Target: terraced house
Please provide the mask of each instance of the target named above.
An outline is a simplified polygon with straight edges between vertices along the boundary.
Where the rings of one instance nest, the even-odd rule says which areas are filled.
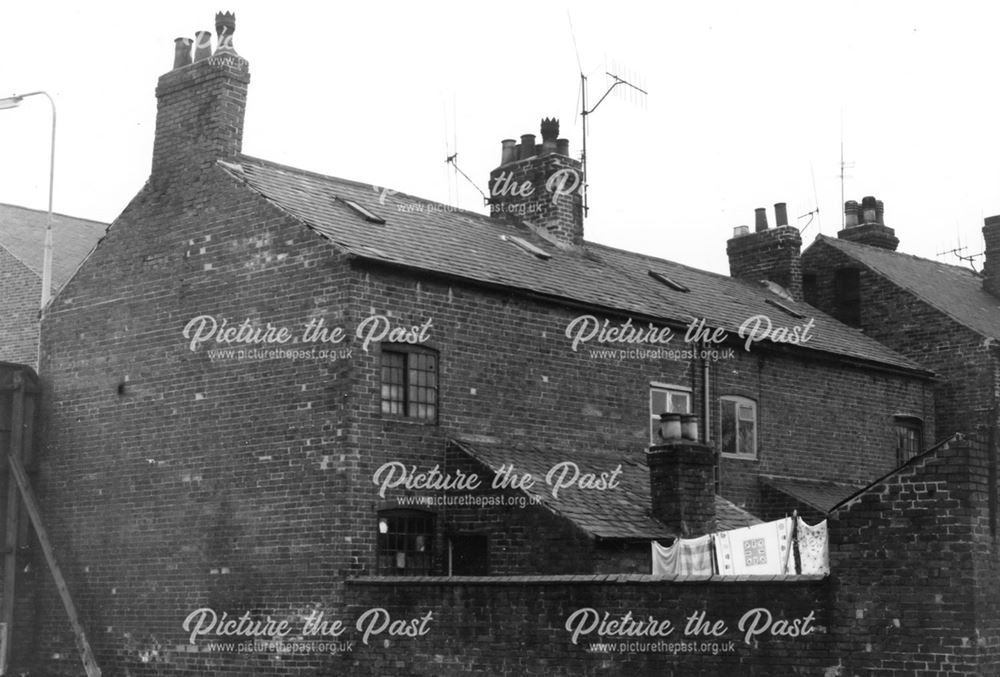
[[[252,618],[299,619],[351,603],[351,580],[376,576],[514,576],[648,573],[650,544],[798,512],[815,517],[899,465],[899,426],[917,426],[927,445],[936,439],[933,373],[926,367],[802,301],[798,232],[783,221],[738,235],[729,242],[733,278],[585,240],[576,162],[552,119],[543,121],[540,136],[502,142],[500,164],[491,174],[491,215],[462,211],[362,182],[315,174],[242,154],[242,128],[250,75],[247,61],[233,47],[233,15],[218,15],[218,49],[179,39],[175,67],[160,78],[151,177],[43,314],[41,366],[43,433],[37,458],[37,492],[97,659],[109,674],[302,674],[362,660],[352,655],[297,655],[212,651],[191,614],[206,607]],[[33,622],[14,628],[15,660],[55,674],[75,674],[78,662],[55,588],[39,580]],[[654,455],[663,413],[687,414],[698,462]],[[695,514],[656,498],[656,482],[688,476]]]

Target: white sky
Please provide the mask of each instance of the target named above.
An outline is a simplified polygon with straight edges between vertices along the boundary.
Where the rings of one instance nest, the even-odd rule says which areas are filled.
[[[236,12],[235,47],[250,63],[251,79],[243,151],[251,155],[486,212],[478,193],[443,162],[457,141],[458,164],[485,192],[489,171],[499,163],[501,139],[536,133],[542,116],[559,117],[573,154],[580,153],[579,70],[589,74],[591,104],[608,88],[607,69],[641,82],[650,94],[644,101],[611,95],[590,118],[589,155],[590,213],[586,238],[727,274],[725,244],[735,225],[753,225],[753,208],[766,205],[773,226],[773,202],[786,201],[790,220],[819,206],[823,233],[839,231],[841,119],[847,163],[846,199],[874,195],[886,203],[885,219],[901,240],[900,250],[931,258],[962,240],[974,254],[982,251],[982,217],[1000,213],[1000,48],[1000,2],[665,2],[661,3],[393,2],[336,4],[242,1],[227,4],[174,0],[151,3],[4,2],[0,10],[0,97],[43,88],[58,105],[55,211],[100,220],[112,221],[148,178],[154,129],[156,79],[172,66],[173,38],[213,29],[216,10]],[[44,209],[47,203],[49,112],[46,100],[37,96],[0,115],[0,202]],[[815,220],[803,236],[810,243],[821,226]]]

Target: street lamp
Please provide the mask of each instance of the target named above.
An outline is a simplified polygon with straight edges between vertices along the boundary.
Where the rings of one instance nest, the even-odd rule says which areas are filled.
[[[50,95],[42,90],[0,99],[0,110],[18,107],[25,98],[38,95],[46,96],[51,106],[52,114],[52,124],[50,150],[50,166],[48,208],[48,218],[45,238],[42,277],[41,307],[44,308],[51,295],[52,261],[53,237],[52,239],[53,213],[54,163],[55,155],[56,119],[56,107],[54,101]]]

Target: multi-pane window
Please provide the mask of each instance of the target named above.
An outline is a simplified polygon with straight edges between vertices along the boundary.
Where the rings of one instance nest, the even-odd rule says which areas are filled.
[[[922,422],[917,417],[899,416],[895,418],[897,461],[901,465],[923,451],[922,428]]]
[[[660,444],[662,440],[659,435],[660,421],[660,415],[664,413],[676,413],[685,414],[690,413],[691,401],[691,390],[682,386],[656,383],[651,383],[649,397],[650,405],[650,444]]]
[[[381,352],[381,410],[383,414],[412,418],[428,421],[435,421],[437,417],[438,362],[436,353],[425,349],[402,348],[383,344]]]
[[[377,570],[380,575],[431,575],[433,563],[434,517],[431,513],[409,510],[393,510],[380,512],[378,522],[377,547]]]
[[[721,413],[720,411],[721,431],[720,450],[723,454],[745,458],[756,458],[757,452],[757,416],[756,403],[748,398],[733,396],[725,396],[720,399]]]

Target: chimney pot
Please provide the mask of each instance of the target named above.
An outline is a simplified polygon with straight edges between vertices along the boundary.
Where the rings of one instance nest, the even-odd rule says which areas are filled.
[[[755,209],[755,232],[759,232],[766,231],[768,228],[766,209],[762,207]]]
[[[516,150],[516,140],[510,139],[504,139],[502,142],[502,152],[501,165],[505,165],[516,160],[517,159]]]
[[[744,236],[749,235],[749,226],[742,225],[740,226],[734,227],[733,237],[735,238]]]
[[[862,223],[876,223],[876,216],[877,208],[876,199],[872,196],[865,196],[862,201],[861,208]]]
[[[192,63],[192,48],[193,40],[185,37],[179,37],[175,39],[175,51],[173,68],[176,69],[188,65]]]
[[[775,203],[774,208],[775,211],[776,227],[788,226],[788,222],[786,203],[782,202],[783,203]]]
[[[852,228],[859,225],[858,220],[859,206],[857,202],[853,200],[849,200],[844,203],[845,223],[845,228]]]
[[[662,440],[667,441],[679,441],[682,437],[682,415],[675,413],[664,413],[660,415],[660,422],[659,435]]]
[[[233,35],[235,31],[235,17],[234,13],[228,12],[221,12],[216,14],[216,18],[215,25],[218,38],[218,43],[216,53],[221,53],[236,54],[233,42]]]
[[[520,149],[521,148],[519,159],[526,159],[535,156],[535,134],[523,134],[521,137]]]
[[[196,31],[194,62],[197,62],[212,56],[211,41],[211,31]]]
[[[884,226],[884,204],[882,200],[876,200],[876,223]]]
[[[543,118],[541,122],[541,126],[540,130],[543,141],[549,141],[556,142],[557,138],[559,135],[559,120],[555,118]]]
[[[569,143],[570,143],[568,139],[563,138],[557,140],[556,152],[561,155],[569,156]]]

